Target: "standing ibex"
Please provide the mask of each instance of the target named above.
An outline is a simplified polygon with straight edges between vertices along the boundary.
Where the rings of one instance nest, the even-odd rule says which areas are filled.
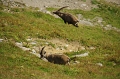
[[[40,58],[43,59],[41,58],[46,58],[47,60],[48,61],[55,64],[59,64],[64,65],[69,64],[70,58],[67,56],[63,54],[51,54],[47,55],[46,52],[45,50],[44,52],[44,48],[45,48],[44,46],[40,52]]]
[[[53,13],[57,15],[64,20],[64,23],[72,24],[77,27],[78,27],[78,22],[79,22],[77,18],[74,16],[68,13],[63,13],[59,11],[62,10],[62,9],[67,7],[69,6],[64,6],[66,7],[63,7],[54,12]]]

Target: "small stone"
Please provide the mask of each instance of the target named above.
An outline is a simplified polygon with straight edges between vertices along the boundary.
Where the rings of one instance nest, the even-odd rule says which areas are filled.
[[[27,51],[31,49],[29,48],[23,47],[23,43],[22,42],[18,43],[20,42],[16,42],[15,45],[20,48],[24,51]]]
[[[29,38],[25,40],[30,41],[33,39]]]
[[[71,52],[74,50],[69,50]]]
[[[0,42],[3,42],[4,39],[0,39]]]
[[[37,52],[33,49],[32,48],[32,53],[36,53]]]
[[[18,43],[20,42],[16,42],[15,45],[19,47],[22,47],[23,43],[22,45],[22,42]]]
[[[78,61],[74,61],[74,63],[81,63]]]
[[[74,57],[85,57],[89,55],[89,52],[85,52],[85,53],[77,55],[72,56]]]
[[[50,43],[46,42],[45,44],[48,45]]]
[[[89,47],[89,49],[95,49],[95,47]]]
[[[32,42],[29,44],[36,45],[36,42]]]
[[[88,6],[85,4],[81,4],[81,8],[82,7]]]
[[[95,64],[101,67],[104,65],[101,63],[97,63]]]
[[[65,47],[68,47],[70,45],[66,44]]]
[[[79,2],[74,2],[74,4],[77,4]]]

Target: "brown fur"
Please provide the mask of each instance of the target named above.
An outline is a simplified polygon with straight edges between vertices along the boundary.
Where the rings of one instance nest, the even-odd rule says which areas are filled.
[[[63,7],[54,12],[53,13],[57,15],[64,20],[64,23],[72,24],[73,25],[77,27],[78,27],[78,22],[79,22],[77,18],[74,16],[68,13],[63,13],[59,11],[62,10],[62,9],[67,7],[69,6],[64,6],[66,7]]]
[[[47,55],[45,50],[44,52],[44,48],[45,48],[44,46],[40,52],[40,54],[41,58],[45,58],[50,62],[55,64],[59,64],[64,65],[69,64],[70,58],[67,56],[63,54],[53,54]]]

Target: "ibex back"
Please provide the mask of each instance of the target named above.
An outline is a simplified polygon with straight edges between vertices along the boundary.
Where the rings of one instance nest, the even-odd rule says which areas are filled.
[[[46,54],[46,51],[44,51],[44,47],[45,48],[44,46],[40,52],[41,59],[42,58],[46,58],[47,60],[48,61],[55,64],[59,64],[64,65],[69,64],[70,60],[71,59],[67,56],[63,54],[48,54],[50,55]]]

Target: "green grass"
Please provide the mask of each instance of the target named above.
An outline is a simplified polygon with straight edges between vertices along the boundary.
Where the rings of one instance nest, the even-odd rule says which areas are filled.
[[[119,50],[120,44],[120,33],[113,30],[107,31],[98,26],[92,27],[82,25],[78,28],[74,27],[75,26],[65,24],[62,20],[58,18],[54,18],[54,17],[48,14],[45,14],[41,12],[37,12],[36,10],[32,10],[28,8],[12,8],[11,11],[13,13],[8,13],[1,10],[5,8],[6,7],[2,6],[1,5],[0,16],[0,38],[4,39],[4,41],[0,43],[0,79],[26,79],[30,78],[35,79],[57,79],[55,78],[62,79],[94,79],[119,79],[120,77],[120,48]],[[66,53],[68,54],[67,55],[71,57],[72,55],[81,54],[87,51],[91,52],[90,53],[88,57],[79,58],[75,59],[81,63],[74,65],[73,63],[69,66],[58,65],[46,62],[43,61],[33,55],[28,52],[30,51],[23,51],[19,48],[14,45],[15,42],[25,42],[28,37],[34,38],[47,39],[57,38],[64,39],[70,41],[77,41],[82,45],[86,47],[86,48],[92,46],[97,48],[93,50],[87,49],[83,51]],[[120,9],[113,4],[109,4],[105,3],[106,4],[99,4],[102,5],[106,5],[104,6],[100,6],[100,8],[98,9],[94,9],[88,12],[89,11],[75,10],[64,10],[74,14],[79,14],[79,13],[83,14],[85,18],[93,18],[96,16],[101,16],[106,22],[111,24],[116,27],[120,28],[120,18],[119,13]],[[102,63],[103,67],[96,65],[96,63]],[[56,9],[50,8],[48,10],[52,11]],[[104,8],[107,7],[110,6],[110,8]]]

